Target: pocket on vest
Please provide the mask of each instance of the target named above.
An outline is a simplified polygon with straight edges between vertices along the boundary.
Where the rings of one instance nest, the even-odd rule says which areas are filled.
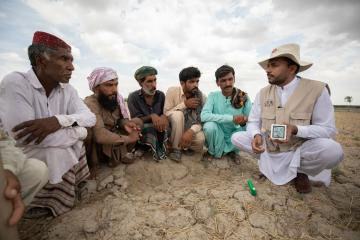
[[[270,131],[271,125],[272,124],[274,124],[276,120],[276,115],[273,113],[269,113],[263,112],[261,117],[262,119],[262,128],[266,130]]]
[[[290,113],[290,124],[294,125],[298,125],[302,126],[305,125],[309,125],[311,120],[311,113]]]

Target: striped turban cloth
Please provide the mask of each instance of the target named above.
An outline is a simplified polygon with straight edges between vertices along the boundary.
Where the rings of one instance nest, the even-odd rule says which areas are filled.
[[[103,83],[114,79],[118,79],[118,75],[117,75],[116,71],[111,68],[105,67],[101,67],[94,69],[91,73],[87,78],[89,85],[90,90],[94,92],[95,87]],[[122,114],[124,118],[129,118],[129,115],[126,109],[124,98],[122,96],[118,90],[117,95],[117,100]]]

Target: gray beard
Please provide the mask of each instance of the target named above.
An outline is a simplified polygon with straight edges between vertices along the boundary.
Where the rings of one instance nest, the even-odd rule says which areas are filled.
[[[150,90],[143,88],[144,93],[151,96],[155,95],[156,91],[156,89],[154,90]]]

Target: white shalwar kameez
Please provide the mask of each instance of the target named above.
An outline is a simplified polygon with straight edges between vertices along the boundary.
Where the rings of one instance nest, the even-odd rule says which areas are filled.
[[[296,177],[298,172],[307,174],[312,181],[320,181],[329,186],[331,178],[331,169],[337,165],[343,158],[343,151],[341,145],[332,139],[335,135],[337,131],[335,126],[334,111],[328,91],[325,87],[323,91],[317,100],[314,107],[312,116],[311,125],[305,126],[298,126],[298,132],[296,136],[307,139],[303,144],[294,151],[275,153],[271,153],[266,150],[260,155],[259,166],[260,172],[266,176],[270,181],[277,185],[282,185],[287,183]],[[255,135],[261,133],[261,111],[260,94],[258,93],[256,97],[248,120],[246,132],[239,132],[232,135],[232,143],[236,146],[245,151],[252,152],[251,142]],[[281,102],[281,107],[285,106],[288,99],[292,94],[301,80],[297,77],[284,87],[277,87],[277,93]],[[264,148],[266,149],[264,142]]]
[[[15,134],[11,131],[13,127],[25,121],[56,116],[62,128],[46,137],[41,143],[36,145],[34,142],[22,146],[21,141],[16,141],[28,158],[36,158],[45,162],[49,170],[49,182],[53,185],[62,181],[62,176],[78,163],[83,145],[83,140],[87,135],[87,131],[85,127],[90,127],[94,125],[96,121],[96,117],[87,107],[79,97],[76,90],[69,84],[59,84],[47,98],[45,90],[32,69],[25,73],[17,72],[11,73],[4,77],[0,84],[0,117],[3,122],[4,128],[11,136]],[[71,127],[76,122],[77,126]],[[26,136],[21,140],[27,139]]]

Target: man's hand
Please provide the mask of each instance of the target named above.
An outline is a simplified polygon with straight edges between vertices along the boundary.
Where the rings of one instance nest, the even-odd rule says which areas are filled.
[[[288,143],[293,135],[296,135],[298,131],[298,129],[296,125],[287,124],[283,124],[287,126],[286,136],[286,140],[279,140],[277,139],[271,140],[275,143],[281,144],[286,143]]]
[[[191,144],[194,134],[194,131],[192,129],[188,129],[188,130],[184,132],[179,143],[179,147],[185,149],[183,148],[188,148]]]
[[[199,106],[201,102],[199,98],[188,98],[190,99],[186,99],[184,102],[184,103],[186,107],[191,109],[195,109]]]
[[[137,131],[132,131],[127,137],[129,138],[127,139],[128,143],[136,143],[140,138],[139,132]]]
[[[23,137],[27,136],[23,143],[25,144],[29,144],[31,142],[35,140],[35,144],[39,144],[40,143],[50,134],[55,132],[61,128],[61,126],[55,116],[52,117],[39,119],[38,119],[22,122],[24,123],[19,124],[12,129],[13,132],[19,132],[15,134],[15,139],[20,139]]]
[[[136,123],[130,120],[129,120],[124,123],[124,128],[128,134],[129,133],[130,133],[134,131],[139,132],[141,131],[140,127],[137,125],[136,124]]]
[[[252,149],[254,153],[259,154],[263,153],[265,150],[262,145],[263,145],[263,140],[261,135],[260,134],[256,134],[253,139],[251,143]]]
[[[248,117],[247,116],[239,115],[234,115],[233,118],[233,122],[236,124],[243,126],[247,123],[248,119]]]
[[[162,132],[166,130],[168,126],[168,120],[166,116],[164,115],[161,116],[161,117],[156,114],[151,114],[151,116],[152,122],[154,127],[157,131]]]
[[[8,170],[4,170],[4,173],[7,184],[4,191],[4,195],[7,200],[11,201],[13,209],[12,213],[9,219],[8,224],[11,226],[17,224],[23,215],[25,210],[25,206],[22,200],[20,192],[21,188],[20,184],[17,178],[12,172]]]

